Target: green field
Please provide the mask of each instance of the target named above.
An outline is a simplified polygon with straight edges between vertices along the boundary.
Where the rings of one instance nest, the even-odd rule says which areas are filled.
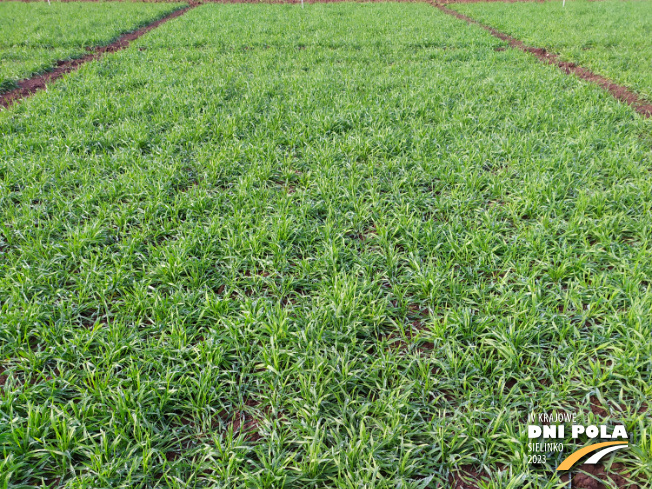
[[[86,48],[108,44],[120,35],[147,24],[178,8],[181,4],[161,3],[108,2],[104,3],[63,3],[55,1],[50,5],[44,3],[0,2],[0,93],[14,87],[17,81],[50,69],[55,66],[58,60],[80,57],[87,53]]]
[[[605,1],[569,0],[564,8],[559,2],[506,3],[502,2],[455,5],[450,7],[513,36],[532,46],[545,48],[561,55],[562,59],[574,62],[635,90],[647,98],[652,100],[652,1],[635,1],[609,0]]]
[[[0,114],[0,412],[0,487],[132,488],[136,487],[299,488],[448,488],[451,476],[471,467],[490,478],[487,488],[548,489],[565,487],[553,471],[563,456],[551,455],[543,467],[527,463],[526,417],[530,411],[574,410],[581,420],[626,423],[633,447],[614,456],[637,481],[652,476],[652,424],[646,404],[652,395],[652,234],[651,123],[604,92],[516,50],[500,51],[501,41],[426,4],[355,3],[320,5],[203,5],[160,27],[119,53],[104,56]],[[607,410],[606,416],[591,413],[590,398]]]

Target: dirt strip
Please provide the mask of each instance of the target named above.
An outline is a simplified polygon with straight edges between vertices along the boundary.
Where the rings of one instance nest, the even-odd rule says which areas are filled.
[[[461,4],[470,3],[539,3],[556,2],[560,2],[563,0],[446,0],[442,3],[449,4],[454,4],[463,3]],[[595,1],[604,1],[602,0],[592,0]]]
[[[6,108],[22,99],[30,96],[39,90],[46,88],[48,83],[52,82],[66,74],[77,69],[83,64],[99,58],[105,53],[115,52],[124,49],[129,46],[130,42],[138,38],[168,21],[179,16],[198,5],[192,2],[189,6],[175,11],[154,22],[129,33],[122,35],[115,41],[108,45],[91,48],[86,48],[91,52],[80,58],[58,61],[56,67],[52,70],[25,80],[22,80],[17,83],[18,87],[8,92],[0,94],[0,107]]]
[[[602,87],[618,100],[628,104],[642,116],[647,118],[652,117],[652,104],[627,88],[617,84],[608,79],[574,63],[561,61],[560,57],[556,54],[547,52],[544,48],[538,48],[527,46],[521,41],[447,7],[443,4],[431,1],[430,3],[441,11],[472,24],[478,25],[496,37],[508,43],[512,47],[534,55],[541,61],[558,67],[566,73],[575,75],[582,79],[592,82]]]
[[[253,3],[257,4],[261,3],[270,4],[299,4],[302,0],[196,0],[198,4],[211,3],[229,4],[248,3]],[[494,3],[498,2],[507,3],[532,3],[559,2],[563,0],[442,0],[445,4],[468,3]],[[304,0],[306,4],[321,3],[384,3],[389,1],[407,3],[415,3],[423,0]],[[57,3],[61,3],[106,2],[162,3],[170,3],[180,1],[178,0],[56,0]],[[0,3],[18,1],[24,3],[33,3],[42,2],[45,0],[0,0]],[[591,1],[605,1],[603,0],[588,0]]]

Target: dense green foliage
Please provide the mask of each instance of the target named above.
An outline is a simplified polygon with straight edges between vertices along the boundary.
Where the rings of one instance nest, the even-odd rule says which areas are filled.
[[[56,61],[83,56],[87,47],[108,44],[120,35],[149,23],[178,8],[180,4],[156,3],[109,2],[103,3],[70,3],[52,2],[51,6],[46,3],[0,2],[0,93],[14,87],[16,81],[55,67]]]
[[[334,4],[305,6],[206,5],[160,27],[124,51],[104,57],[0,115],[0,349],[4,386],[0,390],[0,484],[82,487],[417,488],[446,486],[450,474],[469,464],[492,474],[491,488],[560,488],[553,471],[561,456],[551,456],[545,468],[528,464],[524,425],[529,411],[575,410],[583,420],[600,418],[589,409],[591,396],[609,412],[601,421],[626,423],[634,448],[616,454],[634,477],[652,476],[651,428],[645,402],[652,394],[652,248],[650,123],[603,92],[515,50],[500,51],[492,36],[423,4]]]
[[[453,5],[455,9],[511,35],[534,47],[542,47],[559,54],[567,61],[575,62],[631,88],[652,100],[652,2],[612,0],[598,2],[582,0],[569,0],[564,8],[560,2],[505,3],[501,2]]]

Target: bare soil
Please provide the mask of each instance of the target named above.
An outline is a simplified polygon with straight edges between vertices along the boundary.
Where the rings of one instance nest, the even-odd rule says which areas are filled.
[[[193,3],[201,4],[206,3],[223,3],[227,4],[234,3],[255,3],[284,4],[299,4],[302,0],[197,0]],[[493,2],[514,3],[522,2],[539,3],[554,1],[559,2],[563,0],[442,0],[442,3],[448,4],[459,3],[489,3]],[[304,0],[304,3],[334,3],[345,2],[376,3],[389,1],[398,2],[418,2],[424,0]],[[131,1],[135,2],[156,3],[168,3],[177,2],[180,0],[56,0],[57,2],[70,3],[107,1],[120,2]],[[45,0],[0,0],[0,2],[17,1],[25,3],[42,2]],[[602,0],[589,0],[592,1],[604,1]]]
[[[590,465],[584,464],[573,469],[574,472],[580,470],[587,473],[574,473],[571,486],[575,489],[609,489],[613,485],[606,485],[601,481],[609,481],[620,489],[640,489],[639,485],[628,481],[629,475],[625,473],[625,467],[621,464],[613,464],[608,473],[605,469],[604,465],[600,464],[596,465]]]
[[[447,0],[443,3],[449,4],[460,3],[493,3],[497,2],[508,3],[518,3],[522,2],[535,3],[542,3],[552,1],[561,1],[559,0]]]
[[[451,489],[480,489],[479,483],[480,481],[487,482],[488,478],[477,471],[470,465],[460,466],[460,471],[450,475],[449,482],[451,485]]]

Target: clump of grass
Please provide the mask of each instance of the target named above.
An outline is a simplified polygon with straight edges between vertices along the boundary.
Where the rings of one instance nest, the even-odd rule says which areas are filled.
[[[17,87],[17,84],[15,80],[7,79],[0,79],[0,93],[4,93],[13,89]]]

